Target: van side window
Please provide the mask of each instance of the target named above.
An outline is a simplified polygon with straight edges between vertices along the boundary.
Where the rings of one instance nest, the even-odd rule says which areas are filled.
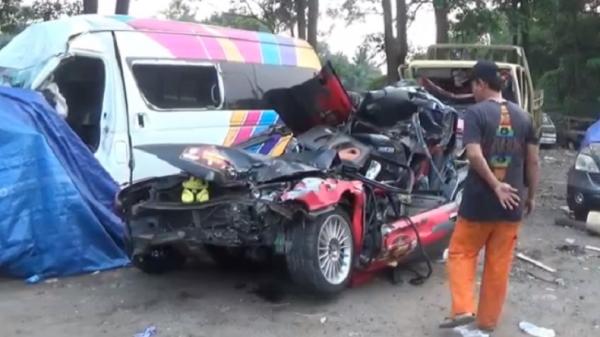
[[[288,66],[256,65],[258,75],[257,80],[259,87],[265,92],[274,89],[286,88],[303,83],[303,82],[313,78],[315,75],[316,71],[312,69]]]
[[[248,64],[228,62],[224,62],[220,64],[222,70],[225,95],[225,100],[224,105],[225,109],[237,110],[270,109],[268,103],[262,99],[264,95],[269,90],[280,88],[285,88],[300,84],[314,77],[316,72],[314,69],[288,66],[255,64]]]
[[[133,63],[132,68],[133,74],[140,90],[146,101],[156,109],[161,110],[188,109],[206,109],[215,108],[221,105],[221,98],[217,70],[215,66],[168,64],[145,64]]]
[[[256,82],[257,73],[254,65],[241,63],[221,63],[221,67],[225,92],[225,108],[233,110],[243,110],[266,109],[265,105],[262,99],[262,93]]]

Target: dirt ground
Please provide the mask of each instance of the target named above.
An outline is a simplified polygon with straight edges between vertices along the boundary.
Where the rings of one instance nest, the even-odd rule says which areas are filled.
[[[29,285],[19,280],[0,280],[0,336],[131,336],[149,326],[156,326],[159,337],[242,336],[348,336],[455,336],[437,328],[437,324],[448,312],[449,297],[443,263],[435,263],[433,276],[422,286],[394,285],[384,276],[364,286],[348,290],[336,300],[315,299],[299,292],[284,279],[271,273],[224,272],[206,263],[196,267],[159,277],[148,276],[132,268]],[[554,328],[560,337],[600,336],[600,293],[600,259],[597,253],[556,249],[566,243],[566,239],[575,239],[575,245],[600,245],[600,239],[572,229],[554,226],[554,219],[563,214],[566,172],[576,154],[562,150],[544,150],[542,183],[537,212],[524,223],[518,250],[559,270],[555,276],[523,262],[516,262],[513,270],[509,295],[502,324],[494,336],[511,337],[522,335],[517,326],[519,321],[526,320],[544,327]]]

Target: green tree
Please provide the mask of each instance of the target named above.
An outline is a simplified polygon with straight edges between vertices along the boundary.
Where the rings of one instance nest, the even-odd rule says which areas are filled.
[[[204,21],[204,23],[227,27],[247,30],[256,31],[270,32],[269,28],[262,22],[252,17],[245,16],[232,12],[227,12],[223,13],[214,14],[208,19]]]
[[[21,19],[20,11],[22,0],[2,0],[0,3],[0,34],[12,34],[17,28]]]
[[[308,6],[307,32],[306,37],[307,35],[307,40],[315,49],[317,46],[318,25],[319,9],[319,0],[308,0]],[[297,13],[297,15],[301,15],[301,13]]]
[[[296,21],[295,5],[293,0],[232,0],[231,2],[232,8],[230,13],[235,13],[240,16],[244,16],[255,20],[262,23],[270,32],[277,33],[287,31],[293,34]]]
[[[190,1],[186,0],[171,0],[171,1],[167,9],[162,12],[165,17],[172,20],[192,22],[196,21],[197,10],[193,7]]]
[[[369,42],[365,41],[357,50],[351,59],[344,54],[339,52],[335,53],[331,53],[326,43],[324,42],[319,43],[318,52],[323,63],[329,61],[336,71],[346,89],[354,91],[368,90],[372,82],[382,76],[374,60],[375,55],[371,51]]]
[[[32,23],[42,21],[57,19],[63,16],[70,16],[82,13],[82,2],[74,2],[67,0],[36,0],[29,5],[23,5],[21,0],[2,0],[0,3],[0,33],[4,34],[13,35],[17,33]]]
[[[122,15],[126,15],[129,13],[130,1],[131,0],[116,0],[115,9],[115,14]]]
[[[22,7],[22,17],[27,18],[29,22],[54,20],[64,16],[71,16],[81,14],[83,9],[81,2],[73,2],[66,0],[35,0],[31,6]]]
[[[82,2],[83,6],[82,10],[84,14],[96,14],[98,11],[98,0],[83,0]]]

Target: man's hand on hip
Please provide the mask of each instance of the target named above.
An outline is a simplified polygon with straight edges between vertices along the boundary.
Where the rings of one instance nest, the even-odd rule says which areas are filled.
[[[494,191],[504,209],[512,210],[518,208],[520,202],[520,198],[517,189],[506,183],[500,182],[495,186]]]

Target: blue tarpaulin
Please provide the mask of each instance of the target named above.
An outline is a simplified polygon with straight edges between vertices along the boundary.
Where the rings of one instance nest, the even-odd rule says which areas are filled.
[[[128,259],[124,249],[125,227],[113,211],[113,203],[118,186],[96,160],[84,144],[38,92],[0,86],[0,275],[26,278],[37,274],[40,278],[70,275],[119,267],[128,264]]]
[[[595,122],[586,130],[584,138],[580,146],[582,149],[590,144],[595,143],[600,143],[600,120]]]

